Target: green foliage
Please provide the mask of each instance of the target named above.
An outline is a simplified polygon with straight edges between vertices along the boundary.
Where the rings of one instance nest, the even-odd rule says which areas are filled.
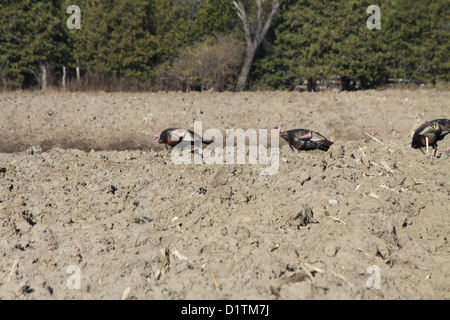
[[[151,15],[152,28],[153,32],[158,38],[158,54],[159,62],[165,62],[175,58],[181,48],[187,47],[197,42],[210,36],[216,36],[225,33],[230,33],[236,22],[237,17],[229,1],[217,0],[152,0]]]
[[[292,88],[309,79],[326,80],[334,76],[338,76],[350,78],[367,86],[383,82],[387,76],[379,69],[382,64],[382,53],[378,44],[379,32],[366,28],[366,21],[368,17],[366,10],[370,3],[362,1],[350,0],[336,0],[324,2],[305,0],[289,1],[283,3],[280,14],[276,22],[274,46],[269,54],[255,63],[256,72],[261,75],[256,84],[263,87],[286,88]]]
[[[126,82],[133,81],[144,83],[148,81],[152,70],[160,63],[169,62],[176,57],[180,49],[189,46],[203,37],[221,32],[225,32],[233,13],[222,4],[215,7],[213,1],[207,0],[200,2],[196,0],[113,0],[109,1],[101,0],[84,0],[78,5],[82,8],[82,30],[74,30],[70,31],[74,46],[74,53],[76,64],[89,73],[99,75],[105,78],[116,77]],[[69,5],[70,0],[65,2]]]
[[[416,81],[449,81],[450,51],[449,2],[444,0],[428,1],[401,0],[381,1],[378,4],[381,10],[381,29],[370,30],[365,26],[369,15],[365,10],[373,3],[369,1],[353,0],[332,0],[324,2],[311,0],[289,0],[282,3],[279,15],[274,27],[275,39],[267,54],[255,62],[254,73],[256,80],[255,86],[261,88],[292,88],[308,79],[326,80],[334,76],[360,83],[362,88],[374,87],[387,83],[389,78],[399,78]]]
[[[386,2],[386,7],[391,9],[386,11],[383,28],[383,38],[386,54],[386,61],[391,77],[407,79],[416,82],[428,81],[432,83],[443,81],[450,82],[450,2],[446,0],[429,0],[423,1],[403,0],[391,1]]]
[[[229,1],[217,0],[204,0],[200,2],[198,10],[198,15],[193,29],[191,33],[193,38],[198,39],[210,36],[216,36],[220,34],[230,33],[238,22],[237,16],[233,7]]]
[[[81,30],[74,29],[69,31],[74,50],[73,52],[75,62],[74,66],[78,66],[87,73],[96,74],[104,78],[115,77],[126,82],[132,81],[145,82],[148,77],[148,71],[157,52],[158,44],[156,36],[152,35],[148,27],[150,26],[148,0],[113,0],[109,1],[95,0],[83,0],[78,3],[81,10]],[[71,1],[64,1],[68,7]]]
[[[48,66],[59,79],[62,66],[80,67],[83,77],[92,76],[106,82],[113,80],[122,83],[138,83],[144,86],[159,76],[181,79],[192,88],[224,90],[231,87],[243,56],[239,42],[244,45],[242,25],[230,0],[3,0],[0,4],[0,81],[3,88],[19,88],[37,84],[40,80],[40,66]],[[338,75],[344,80],[358,82],[362,88],[371,88],[386,84],[390,77],[418,83],[450,82],[450,2],[446,0],[381,0],[377,3],[367,0],[283,0],[272,24],[271,30],[258,52],[251,71],[251,82],[256,89],[291,89],[307,81],[326,80]],[[365,11],[371,3],[381,7],[381,30],[370,30],[365,26],[369,14]],[[81,8],[81,30],[69,30],[66,25],[68,6],[74,4]],[[247,9],[250,20],[255,18],[255,0],[242,0]],[[270,7],[272,1],[264,1],[264,5]],[[179,83],[171,86],[179,87]]]
[[[67,44],[67,36],[64,29],[60,27],[60,22],[58,14],[58,10],[60,6],[60,1],[47,1],[18,0],[14,1],[5,1],[0,4],[0,69],[1,79],[3,86],[20,87],[24,82],[29,81],[38,74],[40,65],[47,63],[55,65],[60,65],[70,59],[70,53]]]

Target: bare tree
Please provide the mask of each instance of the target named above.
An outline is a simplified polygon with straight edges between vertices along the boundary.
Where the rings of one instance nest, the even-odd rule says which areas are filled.
[[[233,1],[233,5],[236,7],[238,16],[241,20],[243,24],[245,34],[246,46],[246,52],[244,62],[234,91],[244,91],[247,85],[247,81],[254,58],[256,52],[261,43],[264,39],[271,25],[274,16],[279,6],[279,0],[272,0],[272,8],[264,24],[263,21],[264,19],[263,0],[255,0],[257,7],[256,19],[253,26],[249,20],[245,8],[240,0]]]
[[[51,65],[45,62],[41,62],[37,65],[36,65],[32,72],[33,72],[34,75],[38,84],[42,91],[46,90],[49,83],[48,71],[49,73],[51,68]],[[50,76],[51,78],[51,73]]]

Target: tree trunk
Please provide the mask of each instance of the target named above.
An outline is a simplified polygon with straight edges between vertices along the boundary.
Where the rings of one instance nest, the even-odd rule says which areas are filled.
[[[239,92],[244,91],[247,87],[248,76],[249,76],[252,65],[256,51],[257,50],[253,48],[253,46],[247,48],[246,53],[245,59],[240,73],[238,77],[237,83],[235,89],[235,91]]]
[[[41,77],[42,75],[41,84],[41,90],[44,91],[47,89],[47,69],[45,65],[43,63],[41,66]]]
[[[66,82],[66,68],[67,67],[63,66],[63,72],[62,81],[62,85],[65,92]]]

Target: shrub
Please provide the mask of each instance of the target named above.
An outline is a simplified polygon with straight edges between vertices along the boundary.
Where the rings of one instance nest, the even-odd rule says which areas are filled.
[[[235,85],[236,79],[239,74],[244,57],[245,48],[243,43],[234,35],[227,35],[208,39],[192,46],[181,50],[176,58],[169,64],[162,65],[155,71],[154,82],[159,88],[164,90],[201,91],[212,89],[217,91],[232,90]]]

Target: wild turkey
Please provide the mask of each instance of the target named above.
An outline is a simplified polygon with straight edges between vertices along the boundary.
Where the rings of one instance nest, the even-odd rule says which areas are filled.
[[[444,138],[450,131],[450,120],[446,119],[437,119],[435,120],[429,121],[421,125],[414,133],[412,140],[411,147],[416,149],[430,146],[434,149],[429,157],[436,157],[437,148],[438,148],[437,142],[444,139]],[[444,151],[448,154],[450,150],[450,146]]]
[[[307,151],[319,149],[319,150],[328,151],[329,148],[333,143],[319,133],[311,130],[305,129],[295,129],[281,132],[281,126],[277,124],[272,128],[278,130],[279,136],[285,139],[289,144],[290,148],[294,151],[294,148],[298,150],[299,152],[303,150]]]
[[[166,145],[166,150],[168,145],[174,147],[179,144],[183,142],[193,145],[196,140],[201,142],[205,144],[210,144],[214,142],[213,140],[207,140],[203,139],[200,135],[191,130],[182,128],[168,128],[163,131],[159,134],[153,136],[154,140],[158,141],[158,143]]]

